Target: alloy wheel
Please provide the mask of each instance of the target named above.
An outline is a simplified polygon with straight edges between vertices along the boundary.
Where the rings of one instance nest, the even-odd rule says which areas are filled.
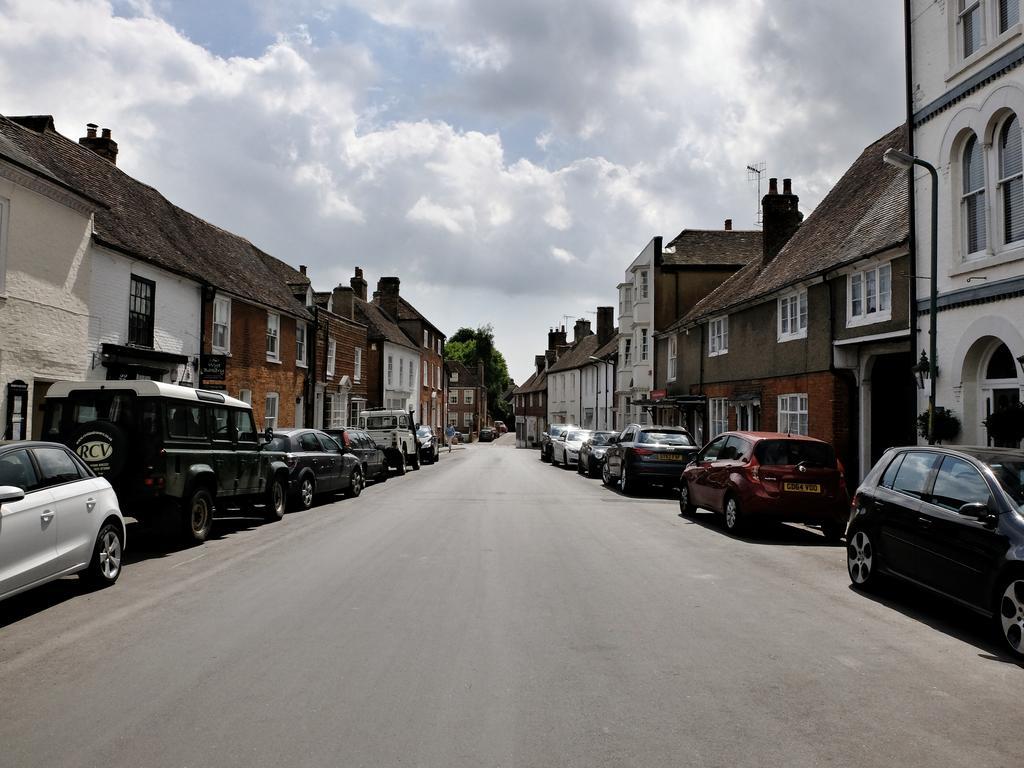
[[[308,477],[304,477],[300,487],[300,497],[301,503],[304,509],[308,509],[312,506],[314,495],[314,489],[312,480]]]
[[[737,500],[730,496],[726,501],[724,510],[725,524],[727,530],[734,531],[738,528],[739,520],[739,512]]]
[[[210,510],[205,498],[198,495],[193,499],[191,513],[191,525],[193,534],[198,534],[207,528],[210,515]]]
[[[858,531],[853,536],[847,548],[848,552],[848,568],[850,577],[854,584],[862,585],[868,582],[872,574],[874,556],[872,543],[865,531]]]
[[[120,540],[114,530],[107,530],[101,539],[99,554],[99,561],[100,569],[104,578],[110,581],[115,580],[120,572],[122,551]]]
[[[999,611],[999,618],[1004,638],[1014,653],[1020,655],[1024,655],[1024,580],[1015,579],[1008,582],[1000,598]]]

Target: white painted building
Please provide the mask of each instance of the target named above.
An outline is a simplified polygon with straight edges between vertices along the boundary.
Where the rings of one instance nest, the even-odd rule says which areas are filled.
[[[912,153],[938,168],[938,220],[937,405],[949,408],[961,419],[962,429],[956,443],[985,444],[989,439],[983,420],[994,410],[1021,400],[1024,392],[1024,157],[1022,134],[1024,107],[1024,26],[1021,22],[1020,0],[981,0],[950,2],[911,0],[909,19],[912,43],[910,84],[913,131]],[[931,176],[915,165],[916,258],[918,276],[929,276]],[[917,350],[929,350],[928,280],[917,280]],[[927,407],[928,383],[919,397],[919,411]]]
[[[648,401],[653,387],[654,343],[654,302],[656,254],[661,250],[662,238],[656,235],[627,268],[623,281],[618,285],[619,297],[619,344],[615,394],[617,408],[615,428],[620,430],[630,423],[650,423],[650,414],[634,404],[637,400]]]
[[[406,411],[418,409],[419,377],[420,357],[417,349],[387,341],[383,341],[383,365],[382,378],[384,407],[391,409],[401,409]]]
[[[613,320],[614,307],[599,307],[597,312],[598,334],[592,333],[590,322],[582,318],[576,321],[572,344],[566,348],[552,343],[558,357],[546,370],[548,422],[552,424],[574,424],[586,429],[614,429],[615,399],[615,365],[617,341]],[[560,331],[554,341],[564,340]]]

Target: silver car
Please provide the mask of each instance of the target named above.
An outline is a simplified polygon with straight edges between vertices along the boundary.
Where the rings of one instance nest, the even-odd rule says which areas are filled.
[[[125,543],[125,525],[113,490],[106,480],[95,476],[85,463],[63,445],[44,442],[0,442],[0,600],[69,574],[78,573],[91,584],[102,587],[113,584],[120,574]]]
[[[577,464],[578,462],[580,448],[585,440],[589,439],[592,434],[591,430],[584,430],[571,427],[552,441],[552,447],[551,462],[552,466],[562,465],[566,467]]]

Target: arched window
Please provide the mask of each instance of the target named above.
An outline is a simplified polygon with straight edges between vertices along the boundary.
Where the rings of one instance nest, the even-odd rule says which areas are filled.
[[[985,378],[990,380],[995,379],[1013,379],[1017,378],[1017,366],[1011,352],[1006,344],[1000,344],[993,353],[986,367]]]
[[[965,254],[971,254],[986,250],[987,234],[985,219],[985,176],[981,145],[973,134],[964,147],[962,169],[963,185],[961,205],[964,236]]]
[[[1004,242],[1008,243],[1024,240],[1024,158],[1022,158],[1022,136],[1020,124],[1017,116],[1013,115],[1004,123],[1000,135],[999,148],[1000,156],[999,160],[1000,174],[999,185],[1003,218]]]

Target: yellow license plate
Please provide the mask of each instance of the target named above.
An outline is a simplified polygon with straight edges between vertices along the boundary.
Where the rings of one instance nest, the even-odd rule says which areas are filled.
[[[790,492],[819,493],[821,492],[821,488],[820,484],[785,482],[783,486],[784,490]]]
[[[678,455],[670,454],[659,454],[656,458],[660,461],[681,461],[682,457]]]

